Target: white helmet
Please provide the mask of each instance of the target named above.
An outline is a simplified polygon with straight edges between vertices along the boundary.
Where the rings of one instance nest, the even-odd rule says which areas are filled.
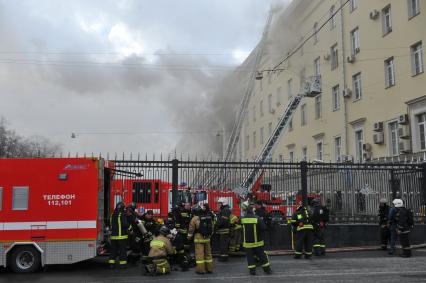
[[[394,198],[393,203],[396,208],[403,207],[403,201],[400,199],[395,199]]]

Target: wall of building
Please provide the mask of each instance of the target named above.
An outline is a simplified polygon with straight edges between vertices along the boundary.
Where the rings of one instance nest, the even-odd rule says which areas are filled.
[[[419,13],[410,18],[408,6],[411,1],[391,0],[380,0],[374,1],[358,0],[356,8],[352,9],[349,2],[334,16],[335,26],[330,21],[325,23],[331,16],[330,10],[333,5],[336,12],[346,1],[324,0],[307,1],[301,0],[292,3],[285,12],[284,21],[277,22],[282,25],[283,35],[289,38],[288,42],[297,42],[290,47],[283,45],[288,49],[282,49],[282,54],[276,54],[277,47],[273,45],[286,39],[277,40],[278,33],[270,33],[269,45],[259,70],[271,69],[292,50],[315,31],[314,25],[317,25],[317,35],[306,41],[302,48],[277,68],[285,70],[273,72],[264,72],[264,78],[256,83],[254,92],[250,100],[244,125],[240,137],[241,158],[248,159],[255,158],[273,130],[288,101],[290,95],[300,94],[304,79],[316,74],[314,60],[319,60],[319,71],[322,81],[322,93],[320,98],[305,98],[295,113],[292,122],[293,127],[284,134],[274,152],[274,160],[300,160],[304,158],[302,151],[306,147],[308,160],[318,159],[336,161],[349,154],[356,159],[365,158],[375,158],[400,154],[401,150],[392,153],[392,141],[389,123],[396,121],[400,115],[407,114],[410,122],[407,126],[395,124],[396,127],[407,127],[410,131],[412,139],[392,139],[398,144],[405,141],[416,152],[426,150],[425,144],[421,142],[420,135],[424,135],[418,124],[418,115],[426,112],[426,78],[424,72],[413,75],[413,59],[411,47],[418,42],[423,49],[426,42],[426,33],[422,30],[426,25],[426,0],[419,0]],[[393,58],[395,84],[391,86],[385,86],[385,61]],[[359,40],[359,48],[354,57],[354,62],[348,62],[347,57],[354,53],[351,44],[351,32],[358,28]],[[383,122],[384,143],[375,144],[373,127],[375,122]],[[384,32],[385,7],[390,7],[391,31]],[[355,94],[354,79],[355,74],[360,74],[361,82],[361,93],[358,99]],[[338,65],[332,68],[331,48],[335,45],[338,52]],[[338,88],[338,105],[333,105],[333,87]],[[370,144],[370,151],[356,150],[365,143]],[[301,109],[306,109],[306,124],[302,125]],[[362,139],[356,144],[356,131],[362,131]],[[316,113],[316,102],[321,98],[320,110],[321,114]],[[340,138],[340,152],[336,151],[336,138]],[[347,89],[353,93],[348,97],[344,97],[342,92]],[[379,13],[371,19],[370,14],[376,9]],[[287,86],[291,79],[291,94]],[[422,49],[423,65],[425,60]]]

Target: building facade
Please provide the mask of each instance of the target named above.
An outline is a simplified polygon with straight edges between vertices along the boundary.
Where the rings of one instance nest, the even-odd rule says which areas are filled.
[[[236,155],[240,159],[255,159],[268,139],[291,96],[301,93],[305,82],[312,76],[321,75],[322,93],[314,98],[304,98],[295,113],[290,124],[273,153],[274,160],[281,161],[317,160],[338,162],[347,160],[362,161],[413,153],[421,154],[426,151],[426,75],[424,71],[424,46],[426,42],[426,0],[295,0],[287,7],[282,16],[285,22],[280,21],[284,34],[297,38],[297,44],[280,51],[281,60],[276,61],[277,56],[269,56],[266,50],[258,70],[280,69],[272,72],[263,71],[263,79],[256,81],[246,112]]]

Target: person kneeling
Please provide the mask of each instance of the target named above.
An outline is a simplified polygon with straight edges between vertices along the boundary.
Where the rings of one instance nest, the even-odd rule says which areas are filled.
[[[175,253],[175,249],[173,247],[169,238],[170,236],[170,230],[166,226],[162,226],[159,230],[157,236],[151,241],[150,246],[150,251],[148,257],[153,262],[146,266],[148,273],[152,275],[157,275],[168,274],[170,271],[170,265],[166,257]]]

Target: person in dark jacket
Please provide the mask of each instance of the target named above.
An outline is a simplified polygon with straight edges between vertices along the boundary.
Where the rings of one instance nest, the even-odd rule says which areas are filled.
[[[270,267],[270,263],[267,255],[264,250],[264,239],[263,233],[267,230],[267,226],[261,217],[257,216],[254,212],[254,207],[251,205],[247,205],[245,216],[241,218],[241,222],[243,229],[243,247],[245,248],[248,267],[249,271],[251,275],[256,275],[256,262],[259,262],[263,269],[266,274],[271,274],[272,272]]]
[[[325,231],[326,225],[329,220],[329,215],[328,208],[322,205],[319,198],[314,198],[312,201],[312,223],[314,228],[313,231],[313,247],[315,256],[325,255],[326,249],[325,240],[324,235],[325,237]]]
[[[295,213],[294,213],[290,222],[293,226],[293,229],[297,232],[295,233],[296,243],[295,254],[294,259],[300,259],[303,253],[305,255],[305,259],[310,259],[312,255],[313,239],[313,233],[312,216],[310,211],[304,206],[300,205],[297,209]]]
[[[266,224],[267,224],[267,212],[264,206],[262,201],[256,201],[255,205],[254,206],[255,210],[255,214],[263,219]]]
[[[394,213],[391,215],[390,222],[395,224],[396,234],[398,235],[399,239],[403,252],[401,257],[407,257],[407,258],[412,256],[410,243],[409,239],[409,235],[414,224],[413,215],[412,211],[404,207],[403,201],[400,199],[395,199],[393,202],[395,209]]]
[[[227,202],[226,198],[218,198],[218,202],[220,206],[220,211],[218,216],[217,227],[216,233],[219,235],[220,249],[220,254],[219,261],[224,262],[228,260],[229,253],[230,231],[230,221],[231,211]]]
[[[114,268],[116,264],[117,257],[120,257],[118,263],[121,268],[125,268],[127,265],[127,247],[128,233],[129,223],[128,223],[125,211],[125,206],[123,202],[118,202],[116,207],[110,219],[111,238],[111,255],[108,261],[110,268]]]
[[[380,198],[379,211],[379,217],[380,233],[381,249],[383,250],[387,250],[387,246],[390,239],[389,219],[389,215],[390,207],[388,206],[386,198],[382,198],[381,200]]]

